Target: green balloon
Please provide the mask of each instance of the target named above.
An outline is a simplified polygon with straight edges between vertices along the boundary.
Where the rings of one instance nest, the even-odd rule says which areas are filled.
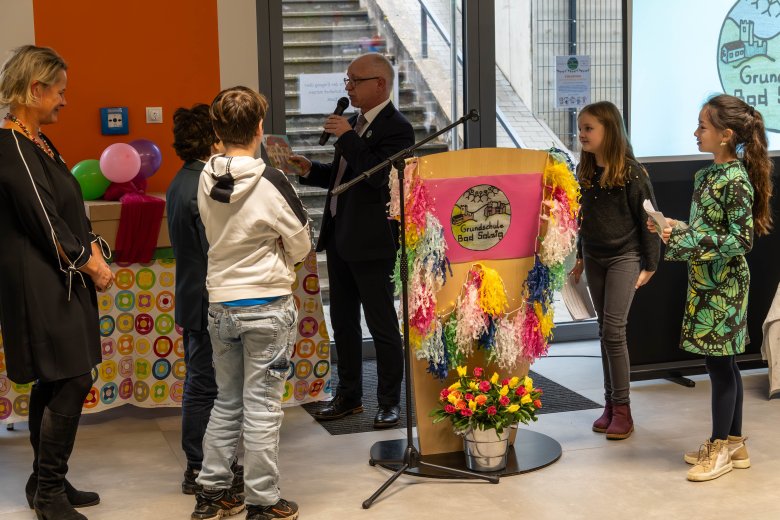
[[[111,183],[111,181],[105,178],[100,169],[99,161],[95,159],[88,159],[80,162],[74,165],[71,171],[78,182],[81,188],[82,195],[84,200],[93,200],[101,198]]]

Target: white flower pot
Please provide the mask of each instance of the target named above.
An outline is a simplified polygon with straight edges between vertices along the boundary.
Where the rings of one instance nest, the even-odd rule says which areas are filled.
[[[498,436],[495,429],[480,430],[471,428],[464,433],[464,450],[466,458],[466,466],[473,471],[488,472],[501,470],[505,468],[507,463],[507,456],[510,433],[510,428],[505,428],[501,434]]]

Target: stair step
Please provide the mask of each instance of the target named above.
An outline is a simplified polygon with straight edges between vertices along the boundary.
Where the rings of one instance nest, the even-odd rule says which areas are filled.
[[[287,126],[290,130],[303,127],[322,127],[325,114],[302,114],[297,110],[287,110],[286,116]],[[426,120],[426,108],[421,105],[407,105],[401,104],[398,108],[412,124],[423,122]]]
[[[289,24],[294,27],[319,26],[330,24],[336,25],[343,24],[356,25],[354,24],[368,22],[369,19],[367,10],[362,9],[335,11],[313,11],[283,12],[283,25]]]
[[[306,57],[285,57],[284,62],[284,67],[285,73],[294,75],[303,74],[330,73],[344,73],[349,65],[353,60],[361,55],[360,49],[349,49],[349,52],[341,55]]]
[[[297,89],[295,90],[290,90],[285,92],[285,106],[287,111],[294,110],[298,110],[300,101]],[[414,103],[417,97],[414,90],[407,88],[403,88],[399,90],[399,101],[401,105],[409,105]]]
[[[311,58],[315,57],[326,58],[331,56],[335,53],[354,55],[360,55],[370,52],[377,52],[384,53],[386,48],[384,40],[366,37],[362,39],[358,39],[334,41],[322,41],[324,40],[291,42],[284,44],[284,54],[285,58]]]
[[[314,10],[322,10],[322,12],[344,11],[353,12],[360,9],[360,5],[358,0],[318,0],[315,2],[309,0],[303,1],[296,1],[284,0],[282,4],[283,12],[311,12]]]

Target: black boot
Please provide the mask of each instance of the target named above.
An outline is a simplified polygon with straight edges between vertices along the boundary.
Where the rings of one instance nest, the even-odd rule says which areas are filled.
[[[38,454],[40,438],[41,423],[46,406],[51,398],[50,388],[35,383],[32,388],[30,398],[28,422],[29,420],[30,441],[34,452],[33,471],[29,478],[25,487],[25,494],[29,507],[33,509],[33,501],[38,485]],[[65,492],[71,505],[75,507],[87,507],[99,504],[100,500],[98,493],[77,490],[65,479]]]
[[[40,438],[38,454],[38,484],[33,503],[38,520],[87,520],[85,516],[76,511],[70,503],[65,490],[65,476],[68,470],[68,461],[73,449],[80,416],[65,416],[52,411],[47,407],[44,411],[40,429]]]

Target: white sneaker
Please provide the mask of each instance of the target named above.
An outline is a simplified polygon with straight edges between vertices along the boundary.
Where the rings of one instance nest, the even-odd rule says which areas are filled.
[[[745,469],[749,468],[751,464],[745,442],[748,437],[740,436],[734,436],[728,435],[728,447],[734,469]],[[694,465],[697,463],[701,450],[686,452],[684,455],[684,461],[689,464]]]
[[[687,472],[687,480],[697,482],[713,480],[731,471],[733,466],[729,452],[728,441],[724,439],[717,439],[713,442],[708,441],[699,449],[699,457],[697,463]]]

